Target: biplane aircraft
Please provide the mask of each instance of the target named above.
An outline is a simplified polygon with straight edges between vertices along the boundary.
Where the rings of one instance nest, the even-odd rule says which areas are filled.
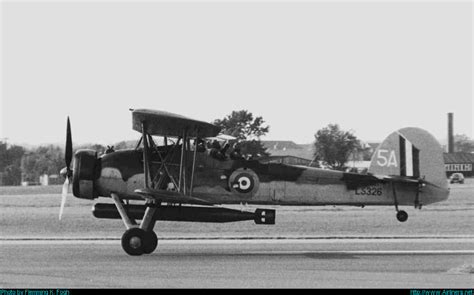
[[[275,224],[275,210],[262,208],[251,212],[226,208],[230,204],[246,204],[266,206],[285,205],[317,206],[330,205],[367,206],[395,206],[397,220],[405,222],[409,215],[398,206],[411,205],[419,209],[424,205],[447,200],[449,193],[444,167],[441,148],[433,136],[418,128],[404,128],[390,134],[374,153],[367,174],[348,173],[310,167],[268,162],[244,157],[233,151],[217,146],[206,146],[207,139],[218,136],[221,130],[213,124],[162,111],[143,109],[132,110],[132,128],[142,134],[135,149],[108,151],[99,157],[95,150],[78,150],[74,155],[73,169],[70,168],[73,152],[70,122],[68,117],[65,159],[66,167],[61,171],[65,178],[59,216],[61,220],[70,181],[74,197],[83,199],[112,198],[113,203],[96,203],[93,207],[93,215],[98,218],[122,219],[126,229],[121,241],[123,249],[130,255],[151,254],[159,242],[154,230],[155,221],[160,220],[197,222],[230,222],[246,220],[253,220],[258,224]],[[160,139],[161,143],[157,144],[155,139]]]

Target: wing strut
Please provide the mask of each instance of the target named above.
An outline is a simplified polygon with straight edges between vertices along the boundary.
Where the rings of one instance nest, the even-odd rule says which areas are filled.
[[[198,132],[198,128],[196,128],[195,131],[195,143],[193,157],[192,169],[191,174],[190,191],[189,195],[192,196],[193,188],[194,177],[195,169],[196,158],[198,146],[198,136],[197,138]]]
[[[165,157],[163,157],[157,148],[150,134],[147,133],[147,122],[142,120],[141,125],[142,136],[140,142],[143,143],[143,166],[145,181],[145,189],[160,189],[167,175],[173,183],[179,193],[185,196],[191,196],[193,191],[197,153],[197,143],[200,130],[196,127],[192,132],[188,132],[187,128],[182,130],[182,135],[178,139],[177,143],[168,151]],[[176,150],[178,150],[180,141],[181,143],[181,150],[179,170],[178,181],[174,178],[167,166],[168,162],[173,156]],[[161,164],[157,170],[152,171],[151,149],[156,149]],[[191,140],[193,137],[195,141],[195,145],[192,157],[192,163],[188,163],[190,156],[187,152],[191,151]],[[188,170],[188,164],[191,166]]]
[[[155,178],[153,182],[155,184],[154,188],[157,189],[161,187],[166,176],[168,176],[173,183],[174,187],[178,188],[178,184],[168,169],[167,165],[166,164],[168,163],[169,159],[173,158],[174,155],[176,150],[177,145],[173,145],[172,149],[168,152],[164,159],[161,154],[162,153],[157,153],[160,159],[161,166],[160,167],[157,171],[155,175]],[[165,170],[166,174],[162,172],[163,168]]]
[[[186,181],[185,175],[186,159],[185,152],[186,154],[187,136],[187,131],[185,128],[183,131],[182,143],[182,147],[180,165],[178,189],[178,191],[184,193],[182,194],[186,195],[186,188],[185,179]]]
[[[144,120],[142,123],[142,136],[144,149],[143,152],[143,162],[144,168],[145,186],[146,188],[150,188],[149,182],[150,182],[149,160],[149,151],[148,140],[146,132],[146,123]]]

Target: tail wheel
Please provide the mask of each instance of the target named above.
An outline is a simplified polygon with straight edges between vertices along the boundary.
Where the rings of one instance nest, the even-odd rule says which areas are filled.
[[[134,256],[142,255],[145,251],[145,247],[147,238],[147,233],[143,230],[139,228],[130,228],[123,234],[121,242],[122,242],[122,247],[127,254]]]
[[[402,210],[400,211],[398,211],[396,216],[398,220],[398,221],[403,222],[407,221],[408,217],[408,216],[407,212],[406,212]]]
[[[147,254],[151,254],[157,247],[158,243],[158,239],[156,233],[152,230],[150,231],[145,232],[145,242],[144,246],[143,253]]]

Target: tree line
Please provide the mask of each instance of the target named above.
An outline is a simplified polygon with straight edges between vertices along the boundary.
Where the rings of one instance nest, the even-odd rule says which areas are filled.
[[[2,185],[20,185],[22,180],[32,183],[38,182],[40,176],[46,174],[51,175],[58,174],[65,165],[63,148],[55,145],[48,145],[31,148],[27,148],[17,145],[8,145],[7,142],[0,141],[0,176]],[[366,147],[362,146],[360,141],[352,132],[343,130],[336,124],[330,124],[314,133],[314,163],[321,163],[326,167],[337,170],[344,170],[351,155],[357,154],[362,155],[362,160],[370,160],[371,155]],[[255,158],[264,157],[270,155],[260,139],[268,133],[270,128],[265,122],[261,116],[255,116],[247,110],[234,111],[222,119],[216,119],[213,123],[222,128],[222,133],[237,138],[229,143],[233,144],[231,149],[239,149],[242,154]],[[455,152],[474,152],[474,141],[465,135],[455,135]],[[90,149],[95,150],[100,154],[104,153],[110,147],[97,144],[90,144],[74,147],[78,149]],[[115,144],[114,149],[134,148],[136,143],[129,141],[122,141]]]

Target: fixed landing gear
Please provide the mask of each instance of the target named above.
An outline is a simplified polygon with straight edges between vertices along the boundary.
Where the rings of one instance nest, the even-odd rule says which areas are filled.
[[[407,221],[408,217],[408,213],[406,211],[400,210],[399,212],[398,210],[396,216],[398,221],[403,222]]]
[[[156,233],[153,231],[149,231],[144,233],[146,234],[145,238],[145,243],[143,251],[144,254],[151,254],[157,248],[158,244],[158,239]]]
[[[392,189],[393,193],[394,201],[395,208],[397,212],[396,217],[398,221],[402,222],[406,222],[408,218],[408,214],[406,211],[400,210],[399,211],[398,205],[398,201],[394,182],[392,182]]]
[[[139,226],[136,224],[135,220],[129,218],[120,198],[116,194],[112,193],[111,196],[122,219],[127,229],[123,235],[121,241],[122,247],[127,254],[134,256],[145,254],[150,254],[157,248],[158,242],[157,236],[153,230],[154,224],[155,222],[153,217],[156,210],[156,206],[152,204],[147,207],[142,220]]]
[[[138,227],[134,227],[129,229],[123,234],[121,242],[122,243],[122,247],[127,254],[134,256],[145,254],[151,254],[156,248],[158,244],[158,239],[154,231],[146,231]]]

